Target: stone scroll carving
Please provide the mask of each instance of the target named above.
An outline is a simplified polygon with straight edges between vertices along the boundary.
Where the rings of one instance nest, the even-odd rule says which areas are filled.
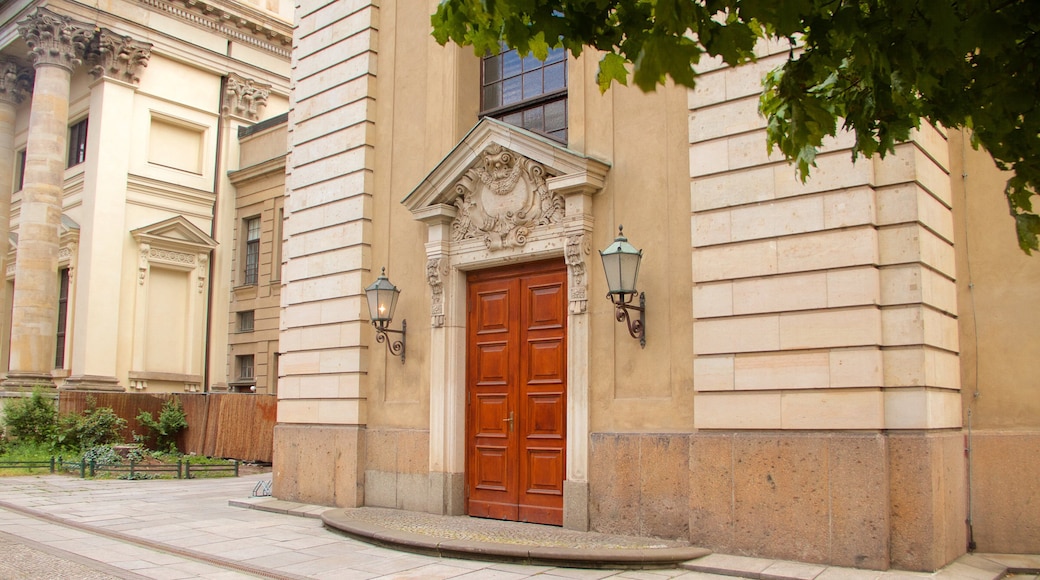
[[[493,143],[482,152],[476,165],[465,173],[455,186],[457,214],[452,224],[452,240],[482,239],[489,250],[497,250],[525,245],[531,231],[534,227],[560,223],[564,214],[564,201],[562,197],[550,191],[546,184],[546,170],[542,165]]]
[[[90,66],[89,73],[95,79],[107,77],[137,85],[140,81],[141,68],[147,67],[150,56],[151,44],[134,40],[130,37],[117,34],[107,29],[102,29],[93,38],[87,51],[87,60]]]
[[[444,280],[448,273],[448,261],[444,258],[429,258],[426,266],[427,276],[427,281],[431,288],[431,325],[434,327],[442,327],[444,324],[444,298],[443,294],[444,290],[443,286]]]
[[[574,314],[581,314],[587,312],[587,300],[586,257],[591,253],[591,249],[587,234],[576,234],[568,237],[565,246],[565,261],[570,272],[569,291],[569,313]]]

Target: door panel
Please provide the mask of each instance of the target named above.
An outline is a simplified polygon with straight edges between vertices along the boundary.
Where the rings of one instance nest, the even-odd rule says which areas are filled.
[[[526,265],[470,275],[468,297],[467,350],[467,510],[470,515],[562,525],[562,493],[566,456],[566,266],[561,262]]]

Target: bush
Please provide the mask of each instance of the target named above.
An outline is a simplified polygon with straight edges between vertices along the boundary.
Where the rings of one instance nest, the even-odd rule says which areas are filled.
[[[122,458],[113,450],[111,446],[103,445],[88,448],[83,454],[82,459],[88,463],[101,464],[118,464],[122,462]]]
[[[179,401],[171,399],[165,402],[159,414],[158,421],[153,418],[151,412],[141,411],[137,417],[137,421],[149,429],[155,438],[157,449],[178,452],[176,437],[179,432],[188,427],[185,413]]]
[[[41,389],[37,388],[33,392],[31,397],[11,400],[5,403],[3,410],[3,423],[6,427],[9,436],[16,438],[19,442],[34,443],[38,444],[51,442],[56,432],[57,422],[57,411],[53,401],[43,396]]]
[[[88,408],[80,415],[70,414],[61,416],[58,420],[58,427],[54,445],[59,449],[74,450],[85,449],[103,445],[121,442],[121,431],[126,428],[127,422],[116,414],[111,407],[96,407],[96,402],[91,396],[87,400]]]

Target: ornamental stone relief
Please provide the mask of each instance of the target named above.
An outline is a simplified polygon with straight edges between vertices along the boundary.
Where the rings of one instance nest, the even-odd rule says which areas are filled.
[[[20,104],[31,89],[32,85],[32,79],[30,70],[9,59],[0,60],[0,101],[5,101],[15,105]]]
[[[569,313],[574,314],[584,314],[587,310],[587,300],[586,258],[591,252],[588,236],[584,234],[576,234],[568,237],[565,247],[565,261],[569,268],[570,275],[569,288]]]
[[[67,16],[56,13],[44,8],[38,8],[24,20],[18,22],[19,33],[30,49],[29,56],[35,66],[47,64],[61,66],[71,71],[82,63],[85,51],[94,34],[93,26],[86,23],[76,21]]]
[[[560,195],[550,192],[546,184],[546,170],[542,165],[495,144],[491,144],[482,152],[476,165],[465,173],[454,187],[457,197],[454,202],[458,212],[452,224],[452,237],[454,241],[482,239],[489,250],[497,250],[525,245],[532,228],[560,223],[564,215],[564,200]]]
[[[442,327],[444,324],[444,313],[443,282],[448,273],[448,260],[443,258],[428,258],[426,269],[427,273],[427,281],[431,288],[431,325],[434,327]]]
[[[107,77],[134,84],[139,84],[141,69],[147,66],[150,55],[151,43],[135,41],[130,36],[123,36],[106,29],[101,29],[94,37],[87,52],[87,56],[90,67],[89,74],[95,79]]]
[[[226,100],[224,106],[224,112],[252,120],[258,120],[262,110],[266,105],[272,87],[241,76],[231,72],[227,77],[226,90]]]

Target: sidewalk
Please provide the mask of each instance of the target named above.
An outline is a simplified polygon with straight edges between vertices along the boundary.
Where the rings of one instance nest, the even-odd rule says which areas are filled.
[[[567,568],[542,560],[536,564],[500,562],[499,554],[457,554],[481,560],[450,558],[428,549],[450,541],[505,545],[488,534],[497,528],[515,536],[531,535],[519,524],[452,517],[454,527],[471,521],[480,538],[440,538],[445,528],[427,523],[426,530],[395,529],[372,508],[334,510],[249,496],[259,477],[144,481],[88,480],[51,475],[35,477],[11,477],[0,479],[0,578],[287,578],[367,579],[452,578],[507,580],[534,578],[542,580],[620,578],[635,580],[702,580],[726,578],[892,580],[926,578],[949,580],[997,580],[1010,569],[1040,569],[1040,556],[966,556],[935,574],[865,571],[713,554],[669,568],[641,570]],[[323,513],[328,519],[365,524],[360,529],[386,545],[405,538],[395,549],[376,546],[326,528],[319,517]],[[57,558],[69,571],[41,564],[31,564],[49,557]],[[552,528],[534,533],[535,537],[574,533]],[[592,543],[567,546],[583,552],[603,548]],[[405,522],[429,515],[400,512]],[[581,535],[583,542],[599,541],[599,535]],[[412,553],[418,543],[426,547],[426,553]],[[1036,572],[1016,578],[1037,580]],[[32,565],[47,572],[35,576]],[[10,572],[21,561],[27,568]],[[11,557],[24,552],[33,558]],[[367,522],[358,514],[369,512]],[[656,549],[638,545],[634,549]]]

